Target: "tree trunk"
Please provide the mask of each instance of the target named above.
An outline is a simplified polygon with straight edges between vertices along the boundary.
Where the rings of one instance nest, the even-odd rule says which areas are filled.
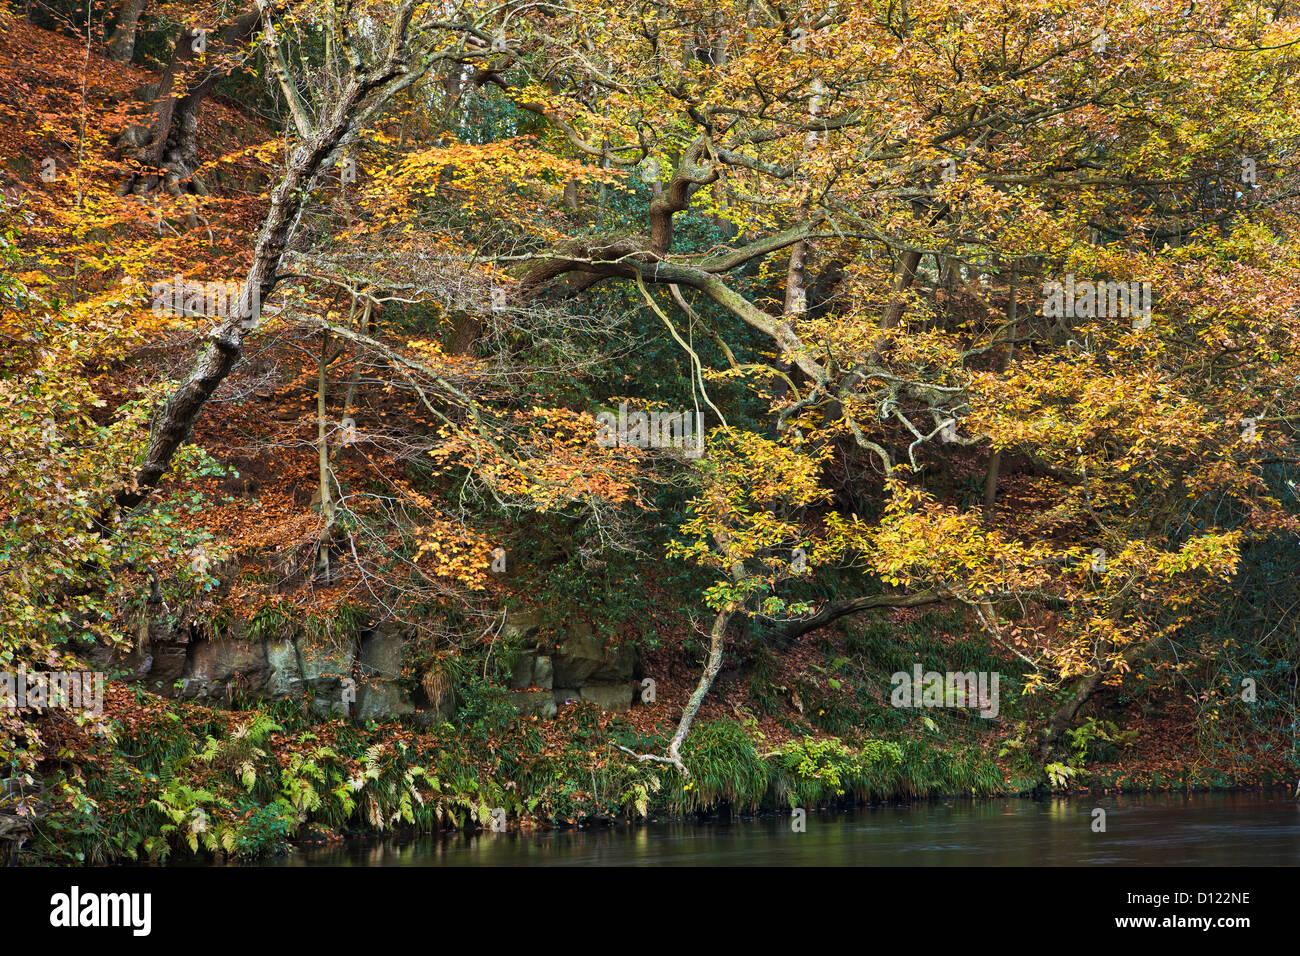
[[[906,293],[915,279],[922,256],[920,250],[906,250],[903,255],[898,274],[893,285],[891,299],[882,317],[880,328],[884,330],[891,330],[899,325],[906,310]]]
[[[1009,300],[1007,308],[1008,334],[1012,340],[1001,352],[997,367],[998,373],[1005,372],[1014,355],[1017,320],[1017,290],[1016,275],[1013,270],[1009,284]],[[996,501],[997,489],[1002,455],[1000,451],[994,450],[990,455],[984,490],[983,504],[986,520],[992,517]]]
[[[119,10],[113,32],[107,44],[110,58],[116,62],[129,63],[133,57],[139,19],[149,0],[124,0]]]
[[[217,81],[234,71],[234,64],[221,62],[224,57],[232,54],[256,33],[260,23],[259,8],[253,4],[214,37],[185,26],[176,41],[171,61],[159,84],[153,121],[147,142],[133,157],[145,168],[132,175],[119,191],[123,194],[152,192],[162,186],[175,195],[206,192],[204,187],[192,178],[198,163],[198,125],[202,104]]]
[[[796,337],[798,323],[806,311],[807,299],[805,280],[805,270],[809,245],[806,239],[801,239],[792,245],[786,276],[786,291],[782,319],[779,327],[781,336]],[[783,351],[776,355],[777,368],[787,376],[794,374],[794,365]],[[789,389],[784,378],[777,378],[772,382],[774,401],[780,401],[788,394]],[[781,420],[779,413],[772,417],[779,430]]]
[[[1116,666],[1100,667],[1078,680],[1070,690],[1066,702],[1058,708],[1041,734],[1038,755],[1040,762],[1047,763],[1058,753],[1061,738],[1072,725],[1079,712],[1105,680],[1115,671]],[[1120,659],[1128,666],[1132,665],[1152,648],[1154,641],[1147,641],[1127,646]],[[1107,653],[1107,648],[1101,648],[1102,655]]]
[[[453,328],[448,340],[447,351],[450,355],[471,356],[475,355],[477,342],[484,332],[486,328],[485,324],[479,316],[469,311],[464,311],[457,314],[453,324]]]
[[[354,75],[326,122],[311,139],[295,148],[281,181],[272,193],[270,206],[255,246],[252,265],[245,281],[242,300],[251,315],[232,315],[212,332],[191,374],[170,394],[156,423],[142,466],[138,469],[132,486],[115,495],[119,507],[126,510],[137,506],[164,475],[178,446],[187,439],[201,410],[241,356],[244,330],[255,322],[278,282],[277,270],[315,180],[328,159],[355,134],[355,129],[386,99],[417,76],[398,57],[405,45],[393,40],[393,52],[385,63],[370,74]],[[410,16],[394,29],[406,30]]]
[[[917,275],[922,256],[921,250],[909,249],[904,252],[892,289],[891,299],[882,316],[880,326],[881,330],[890,330],[898,327],[906,311],[906,293],[911,287]],[[927,226],[933,226],[947,215],[949,206],[946,202],[941,202],[933,210],[927,221]],[[914,205],[913,212],[919,219],[923,211],[919,205]]]
[[[121,492],[117,499],[119,506],[133,508],[161,478],[177,448],[186,440],[200,411],[241,356],[245,319],[235,314],[210,334],[209,341],[190,376],[167,399],[162,415],[153,432],[144,463],[136,475],[135,488]],[[254,320],[260,316],[261,304],[269,298],[276,285],[276,271],[301,212],[301,206],[310,184],[330,149],[319,137],[316,142],[302,146],[295,153],[281,182],[272,195],[271,205],[255,247],[253,264],[245,281],[241,303]]]
[[[726,629],[731,617],[731,611],[723,611],[718,613],[711,629],[709,652],[704,669],[696,688],[689,699],[684,710],[677,729],[667,749],[667,755],[686,777],[691,776],[681,759],[680,750],[688,734],[694,719],[704,699],[707,695],[721,667],[722,658],[726,643],[725,636]]]
[[[321,530],[317,538],[316,572],[328,583],[331,574],[330,545],[335,519],[335,508],[333,496],[333,475],[328,438],[327,406],[328,368],[332,359],[329,353],[330,337],[328,331],[323,331],[318,363],[317,404],[317,452],[319,477],[318,498],[322,519]]]
[[[1070,690],[1066,702],[1059,707],[1050,720],[1047,727],[1042,731],[1038,755],[1039,762],[1046,764],[1057,754],[1061,738],[1072,725],[1079,711],[1090,698],[1105,676],[1103,671],[1099,669],[1078,680]]]

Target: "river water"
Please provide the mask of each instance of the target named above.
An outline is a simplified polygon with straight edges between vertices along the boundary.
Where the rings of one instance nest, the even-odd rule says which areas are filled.
[[[1300,864],[1300,804],[1284,791],[1187,794],[1100,795],[1063,797],[929,800],[859,809],[852,812],[808,812],[804,832],[795,832],[790,818],[771,816],[722,822],[656,822],[523,833],[460,833],[429,836],[407,841],[358,840],[321,848],[304,848],[272,863],[317,866],[608,866],[612,865],[741,866],[950,866],[983,865],[1050,866],[1093,864],[1187,866],[1292,866]],[[1093,832],[1097,809],[1105,810],[1105,832]]]

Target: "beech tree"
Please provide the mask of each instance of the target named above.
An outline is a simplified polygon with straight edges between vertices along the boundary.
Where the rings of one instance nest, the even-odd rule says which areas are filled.
[[[406,448],[508,514],[584,509],[598,518],[602,547],[625,546],[622,517],[651,508],[641,488],[670,478],[691,482],[691,503],[668,556],[706,570],[703,669],[663,753],[633,755],[689,773],[681,749],[744,620],[758,621],[774,646],[854,613],[943,603],[964,608],[1002,652],[1025,663],[1044,717],[1026,745],[1045,763],[1098,688],[1119,684],[1223,594],[1250,543],[1296,529],[1296,517],[1269,490],[1267,468],[1292,461],[1299,291],[1294,154],[1300,127],[1297,17],[1287,5],[1267,10],[1238,1],[961,3],[919,10],[890,2],[771,5],[761,0],[493,5],[341,2],[249,5],[223,27],[181,30],[148,136],[121,197],[191,199],[204,190],[197,135],[199,110],[219,78],[258,57],[283,109],[278,140],[257,147],[277,176],[242,258],[241,310],[206,330],[196,361],[159,404],[130,480],[112,496],[121,515],[157,495],[200,416],[268,321],[309,359],[317,572],[333,581],[330,547],[348,510],[331,407],[351,409],[363,367],[404,396]],[[712,426],[703,458],[691,465],[595,444],[595,408],[558,404],[533,380],[597,366],[573,342],[616,329],[632,344],[650,336],[680,352],[691,399]],[[124,253],[85,255],[105,284],[85,306],[100,322],[161,243],[153,236]],[[371,540],[415,566],[439,544],[435,520],[404,523],[394,505]],[[481,539],[445,558],[463,583],[481,584]],[[437,315],[423,332],[383,319],[407,306]],[[494,110],[493,136],[463,135],[466,115]],[[519,362],[520,341],[544,344],[548,367]],[[398,496],[437,513],[428,495],[403,488]],[[174,243],[203,241],[196,218]],[[87,483],[110,481],[82,462]],[[761,428],[740,406],[763,409]]]
[[[107,42],[111,58],[118,62],[129,63],[133,58],[137,32],[140,20],[149,0],[124,0],[117,11],[113,31]]]
[[[134,145],[133,157],[140,168],[130,176],[122,186],[122,193],[147,193],[163,188],[173,194],[206,192],[205,186],[195,175],[198,164],[198,128],[202,106],[217,81],[243,65],[243,56],[248,42],[262,23],[262,6],[254,2],[220,30],[197,26],[186,26],[180,30],[174,45],[172,57],[156,91],[152,123],[142,141]]]
[[[552,125],[578,154],[617,168],[639,168],[658,182],[641,233],[582,234],[505,260],[526,295],[575,295],[609,280],[635,283],[656,325],[668,312],[708,333],[703,304],[769,338],[776,362],[714,372],[745,379],[772,402],[776,434],[720,437],[702,474],[696,519],[679,553],[719,571],[707,664],[664,759],[683,769],[678,749],[721,661],[731,614],[781,615],[791,549],[806,549],[809,567],[860,566],[868,586],[902,589],[852,598],[811,618],[821,622],[856,608],[942,599],[970,605],[992,638],[1034,664],[1036,685],[1061,686],[1061,703],[1040,737],[1044,760],[1094,689],[1123,675],[1231,575],[1244,537],[1288,520],[1259,495],[1260,448],[1282,435],[1241,439],[1240,417],[1267,422],[1293,393],[1273,364],[1227,385],[1219,356],[1227,341],[1286,364],[1295,332],[1293,176],[1282,174],[1295,150],[1294,19],[1253,13],[1228,3],[1177,10],[1165,5],[1020,4],[1012,15],[975,6],[920,11],[894,5],[808,5],[786,13],[762,4],[710,5],[641,3],[614,12],[600,4],[515,19],[507,49],[476,75]],[[1085,307],[1064,317],[1045,308],[1049,283],[1071,275],[1153,287],[1154,311]],[[694,206],[736,223],[736,244],[693,252],[675,250],[675,219]],[[986,474],[981,508],[959,505],[943,475],[977,466]],[[1230,299],[1207,307],[1204,281],[1233,257]],[[1002,488],[1009,454],[1033,477],[1017,507]],[[1051,610],[1050,623],[1032,628],[1003,616],[1029,599]],[[869,517],[832,505],[832,494],[871,505]],[[811,480],[821,470],[856,477],[835,487]],[[784,289],[750,279],[755,271],[784,276]]]
[[[366,96],[413,83],[436,61],[461,78],[456,95],[495,95],[536,116],[577,162],[654,181],[642,231],[537,235],[528,250],[495,256],[522,302],[582,296],[605,282],[630,282],[656,327],[686,326],[725,343],[738,323],[770,341],[771,360],[698,371],[701,389],[708,378],[741,380],[772,405],[773,433],[743,435],[723,425],[700,475],[700,498],[677,554],[723,573],[707,598],[714,611],[704,671],[663,759],[684,770],[679,749],[722,661],[735,614],[759,615],[785,631],[864,608],[941,601],[968,604],[993,639],[1034,665],[1034,681],[1061,697],[1037,744],[1044,760],[1095,688],[1122,675],[1232,573],[1244,535],[1285,519],[1258,498],[1259,441],[1242,443],[1235,421],[1252,409],[1267,421],[1279,367],[1253,364],[1251,378],[1226,385],[1216,357],[1241,309],[1207,313],[1203,282],[1231,258],[1231,301],[1247,301],[1257,354],[1286,355],[1295,324],[1288,212],[1295,182],[1281,172],[1295,144],[1292,22],[1220,2],[1181,15],[1148,5],[1022,4],[1011,18],[973,6],[931,11],[812,4],[788,13],[744,1],[728,8],[687,4],[571,5],[562,12],[525,7],[438,28],[458,39],[399,78],[385,59],[374,79],[347,86],[324,124],[279,56],[272,11],[259,8],[258,23],[299,143],[260,235],[246,291],[265,302],[300,206],[291,198],[373,113]],[[170,399],[137,482],[151,488],[204,402],[238,357],[242,331],[232,323],[217,332],[193,375]],[[1052,314],[1045,289],[1066,276],[1150,286],[1155,309]],[[864,592],[818,610],[781,597],[797,576],[848,566],[862,569]],[[734,243],[678,252],[677,219],[693,207],[734,225]],[[952,494],[951,473],[975,468],[985,476],[980,501],[964,505]],[[472,179],[482,156],[443,157],[433,171]],[[1189,532],[1182,514],[1187,496],[1220,517]],[[1262,189],[1237,189],[1246,154],[1267,177]],[[1038,625],[1006,617],[1029,600],[1049,610]],[[1016,507],[1005,488],[1011,455],[1017,463]],[[807,568],[790,572],[791,549],[808,552]],[[394,210],[420,206],[374,194]]]

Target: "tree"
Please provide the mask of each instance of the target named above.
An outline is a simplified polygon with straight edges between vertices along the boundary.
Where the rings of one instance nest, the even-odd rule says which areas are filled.
[[[294,113],[299,143],[291,155],[280,182],[272,192],[270,206],[260,229],[241,297],[243,308],[213,331],[190,376],[168,398],[153,431],[151,442],[132,488],[117,495],[118,506],[128,509],[140,503],[162,476],[179,446],[187,438],[199,413],[240,356],[245,329],[260,318],[262,303],[268,301],[278,282],[277,271],[301,217],[304,199],[321,172],[336,162],[341,151],[394,94],[411,85],[428,67],[437,54],[413,50],[411,32],[415,1],[408,0],[395,9],[390,32],[374,63],[366,64],[343,24],[338,38],[346,50],[350,68],[336,101],[322,105],[324,117],[316,126],[299,107]],[[270,27],[273,14],[265,4],[249,15]],[[251,23],[238,28],[251,31]],[[292,88],[282,79],[287,93]]]
[[[417,592],[444,578],[480,588],[486,517],[585,508],[601,548],[634,547],[626,513],[651,509],[642,487],[689,480],[692,498],[669,553],[708,572],[703,670],[663,754],[637,755],[688,771],[681,749],[744,620],[757,621],[775,645],[852,613],[942,603],[964,608],[997,646],[1031,668],[1030,690],[1042,695],[1036,754],[1047,761],[1082,708],[1176,639],[1231,585],[1244,546],[1294,528],[1296,516],[1268,491],[1265,468],[1291,460],[1297,324],[1295,17],[1227,0],[1180,11],[1149,3],[1024,2],[996,10],[974,2],[918,11],[892,4],[580,3],[458,7],[453,18],[416,3],[254,4],[198,49],[199,27],[182,31],[131,195],[180,201],[203,189],[197,157],[197,111],[220,76],[253,63],[282,105],[283,141],[248,148],[284,164],[252,240],[238,249],[249,316],[224,316],[158,412],[134,475],[100,516],[100,531],[156,494],[218,388],[229,381],[261,329],[300,357],[318,526],[311,545],[315,580],[375,588],[399,567]],[[598,446],[593,412],[620,398],[601,358],[649,342],[680,354],[682,393],[714,425],[701,463]],[[82,193],[75,204],[78,264],[60,274],[99,319],[162,243],[107,253],[91,239],[109,227]],[[350,490],[342,421],[368,389],[393,395],[399,424],[365,423],[388,443],[371,466],[384,494]],[[403,477],[416,460],[457,488],[454,506]],[[202,229],[174,241],[198,261]]]
[[[1044,759],[1097,686],[1119,680],[1231,576],[1242,539],[1286,519],[1258,495],[1259,457],[1227,427],[1249,405],[1270,421],[1293,393],[1272,368],[1294,333],[1292,179],[1246,195],[1233,185],[1245,154],[1272,168],[1294,154],[1294,22],[1223,3],[1185,12],[1186,29],[1170,30],[1170,12],[1142,6],[1020,4],[1011,16],[974,5],[919,12],[882,4],[844,10],[812,4],[787,14],[745,2],[726,10],[685,3],[664,18],[654,4],[573,7],[566,18],[520,17],[507,50],[479,72],[521,108],[546,118],[576,152],[659,180],[639,234],[587,232],[506,260],[527,296],[572,295],[618,279],[666,289],[689,323],[707,327],[702,305],[765,336],[797,377],[770,391],[777,368],[730,368],[772,402],[778,448],[814,461],[833,451],[834,472],[861,476],[836,490],[871,509],[845,524],[844,509],[770,500],[751,514],[716,489],[727,467],[707,466],[693,534],[681,553],[723,573],[709,601],[717,612],[704,674],[669,747],[670,763],[719,664],[728,619],[777,587],[771,563],[802,542],[814,567],[863,566],[870,587],[903,587],[899,601],[930,593],[971,606],[993,639],[1006,644],[1004,610],[1032,601],[1051,609],[1051,623],[1030,628],[1037,685],[1067,687],[1041,738]],[[993,487],[1011,454],[1035,474],[1023,495],[987,515],[959,503],[944,476],[981,458]],[[1072,279],[1154,286],[1158,305],[1078,310],[1065,319],[1045,308],[1052,282]],[[673,223],[692,205],[732,218],[741,230],[735,247],[679,251]],[[1234,307],[1207,305],[1197,260],[1213,272],[1231,262]],[[801,307],[809,272],[842,273],[827,302]],[[1222,347],[1253,352],[1225,388]],[[728,459],[736,480],[768,472],[768,460]],[[1012,305],[1026,282],[1043,291],[1025,316]],[[784,262],[785,290],[759,280],[775,260]],[[1105,571],[1092,573],[1080,556],[1106,551]],[[725,180],[731,195],[724,208],[709,190]],[[742,513],[758,527],[737,528]]]
[[[187,26],[181,29],[174,45],[172,57],[157,89],[152,123],[144,142],[136,148],[134,157],[139,167],[121,187],[122,195],[149,193],[162,188],[173,194],[206,192],[206,187],[194,177],[198,163],[198,132],[201,107],[217,81],[242,65],[243,48],[262,23],[262,4],[253,3],[219,31]]]
[[[149,0],[124,0],[118,11],[113,31],[107,45],[112,59],[118,62],[129,63],[133,57],[139,20]]]

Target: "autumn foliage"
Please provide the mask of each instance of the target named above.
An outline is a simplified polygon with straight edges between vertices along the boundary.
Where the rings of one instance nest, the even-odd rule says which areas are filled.
[[[1004,5],[658,0],[436,5],[368,0],[154,8],[139,29],[172,54],[124,65],[104,57],[111,8],[34,25],[2,9],[0,228],[0,669],[58,667],[96,645],[128,648],[162,606],[188,626],[277,615],[410,626],[435,683],[470,660],[486,676],[499,615],[534,598],[522,582],[628,560],[647,579],[681,576],[666,623],[623,622],[623,635],[677,675],[640,720],[645,762],[679,770],[691,723],[754,704],[718,673],[784,654],[782,674],[812,672],[807,623],[941,606],[1025,676],[1021,749],[1040,765],[1061,757],[1067,733],[1097,702],[1160,686],[1173,697],[1228,703],[1237,693],[1246,629],[1225,636],[1215,613],[1257,589],[1267,563],[1299,533],[1295,443],[1300,366],[1300,15],[1233,0],[1025,0]],[[699,414],[708,431],[704,455],[596,442],[598,414],[623,404]],[[253,321],[158,305],[158,288],[174,280],[261,295]],[[0,715],[1,760],[37,776],[46,760],[38,722]],[[764,727],[782,740],[808,715],[794,697]],[[1273,606],[1260,619],[1294,637],[1294,614]],[[1282,665],[1267,692],[1295,710]],[[1277,664],[1271,636],[1251,646]]]

